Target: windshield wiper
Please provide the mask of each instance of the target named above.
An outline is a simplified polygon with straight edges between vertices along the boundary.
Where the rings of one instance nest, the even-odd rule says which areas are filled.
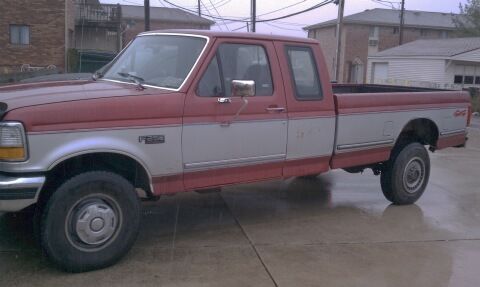
[[[127,78],[131,80],[137,84],[137,88],[140,90],[144,90],[145,88],[143,85],[143,84],[145,81],[143,78],[132,74],[131,72],[126,73],[124,72],[119,72],[117,74],[125,78]]]

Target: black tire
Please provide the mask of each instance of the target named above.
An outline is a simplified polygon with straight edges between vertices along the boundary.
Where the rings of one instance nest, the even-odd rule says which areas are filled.
[[[308,180],[316,180],[317,178],[320,174],[309,174],[311,175],[306,175],[298,177],[301,179]]]
[[[421,197],[428,183],[430,172],[430,162],[428,153],[424,146],[419,143],[411,143],[400,146],[393,151],[391,157],[381,174],[381,185],[383,193],[386,199],[397,205],[405,205],[414,203]]]
[[[114,173],[102,171],[93,171],[80,174],[62,183],[49,199],[42,213],[40,231],[40,243],[47,256],[60,268],[70,272],[82,272],[107,267],[117,262],[130,250],[134,243],[138,234],[141,214],[141,208],[140,201],[132,184],[122,177]]]

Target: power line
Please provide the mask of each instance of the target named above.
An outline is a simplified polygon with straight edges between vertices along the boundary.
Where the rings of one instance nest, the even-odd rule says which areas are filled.
[[[288,28],[277,26],[271,23],[267,22],[263,23],[265,24],[272,27],[279,29],[293,31],[301,31],[301,29],[296,29]]]
[[[216,12],[218,16],[221,16],[219,12],[211,0],[208,0],[211,4],[213,8]],[[230,31],[229,27],[226,25],[224,20],[222,20],[223,24],[224,24],[228,31]]]
[[[298,2],[297,2],[293,4],[280,8],[266,13],[258,15],[259,16],[263,16],[267,15],[272,14],[279,11],[292,7],[307,1],[309,0],[303,0]]]
[[[211,13],[210,13],[209,9],[207,9],[203,2],[203,1],[200,0],[200,4],[204,7],[204,10],[209,14],[204,16],[207,16],[212,17]],[[223,30],[220,24],[218,23],[214,23],[219,27],[220,31],[224,31]]]
[[[283,19],[287,18],[304,13],[321,7],[334,2],[334,0],[326,0],[322,2],[309,8],[293,13],[286,15],[269,19],[263,20],[259,20],[256,22],[266,22]]]
[[[370,0],[373,2],[384,6],[389,7],[392,9],[398,9],[394,6],[395,4],[399,5],[402,3],[400,2],[393,1],[381,0]]]
[[[222,6],[233,0],[220,0],[214,3],[214,4],[217,8]],[[183,5],[184,8],[191,9],[197,9],[198,7],[198,5]],[[206,6],[210,9],[212,8],[210,4],[206,3],[205,6]]]
[[[299,23],[289,22],[274,20],[276,21],[271,21],[274,23],[284,25],[300,26],[303,27],[309,25],[307,24]]]
[[[243,28],[247,28],[247,25],[245,25],[238,28],[236,28],[230,31],[234,32],[232,31],[237,31],[243,29]]]
[[[325,1],[300,11],[299,11],[289,14],[282,16],[271,18],[269,19],[257,20],[257,22],[266,22],[283,19],[298,15],[319,8],[328,4],[333,3],[334,0],[325,0]],[[218,17],[211,15],[209,15],[210,18],[220,20],[226,20],[234,22],[242,22],[246,23],[251,21],[248,21],[248,18],[240,18],[234,19],[234,16]],[[162,0],[165,2],[175,7],[191,13],[197,13],[197,11],[190,10],[183,7],[167,0]]]

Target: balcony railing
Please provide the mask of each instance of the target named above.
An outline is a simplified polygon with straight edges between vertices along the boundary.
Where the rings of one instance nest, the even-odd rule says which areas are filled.
[[[75,19],[77,24],[98,24],[102,23],[107,24],[116,24],[120,23],[121,19],[121,5],[111,5],[93,4],[75,3]]]

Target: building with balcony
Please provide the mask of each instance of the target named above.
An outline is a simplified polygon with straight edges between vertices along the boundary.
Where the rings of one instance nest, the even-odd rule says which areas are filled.
[[[144,6],[139,6],[102,4],[99,0],[2,0],[0,12],[0,74],[4,74],[19,71],[24,67],[31,69],[54,68],[61,71],[78,71],[79,63],[85,53],[96,53],[106,59],[117,53],[137,34],[144,30]],[[179,28],[200,29],[209,29],[214,22],[176,8],[151,7],[151,29]]]

